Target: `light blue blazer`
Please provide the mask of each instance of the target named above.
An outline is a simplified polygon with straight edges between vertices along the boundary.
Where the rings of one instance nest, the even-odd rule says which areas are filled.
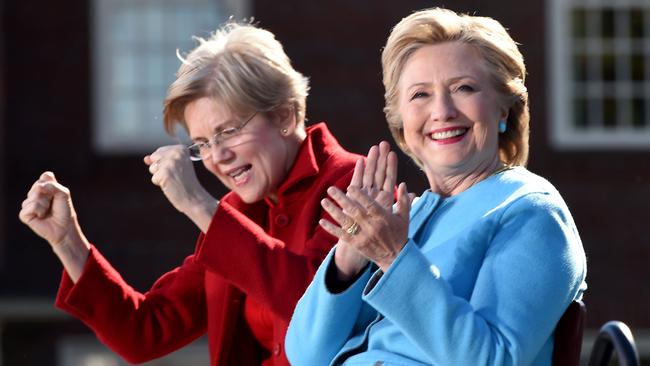
[[[583,247],[569,210],[556,189],[548,181],[520,167],[486,178],[460,194],[446,198],[427,191],[413,205],[410,215],[409,240],[385,274],[372,264],[342,293],[333,293],[328,290],[326,274],[333,262],[334,248],[320,267],[313,281],[295,309],[286,337],[286,350],[289,361],[296,366],[332,365],[395,366],[420,365],[551,365],[554,328],[570,302],[581,298],[586,286],[586,262]]]

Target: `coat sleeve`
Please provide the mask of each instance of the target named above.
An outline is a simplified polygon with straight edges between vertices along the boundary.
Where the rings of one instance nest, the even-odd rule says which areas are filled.
[[[316,274],[313,281],[297,305],[288,329],[285,341],[287,357],[293,366],[328,365],[350,339],[352,335],[362,332],[371,319],[363,312],[364,305],[361,298],[362,292],[370,276],[370,272],[367,268],[357,280],[353,283],[343,292],[334,294],[329,291],[326,281],[328,270],[334,265],[333,257],[335,249],[333,249],[323,262]]]
[[[78,318],[91,328],[102,342],[130,363],[139,363],[163,356],[191,342],[206,332],[206,311],[203,272],[202,267],[196,264],[193,256],[188,257],[182,265],[160,277],[149,291],[141,293],[130,287],[93,245],[82,275],[74,284],[64,270],[56,300],[56,306]]]
[[[489,247],[486,253],[469,301],[456,295],[437,269],[434,258],[430,259],[410,240],[386,273],[374,285],[364,289],[364,299],[398,327],[429,359],[431,363],[445,365],[523,365],[531,363],[552,335],[555,325],[571,301],[581,296],[586,270],[582,245],[569,215],[562,203],[553,202],[547,195],[534,193],[520,198],[507,208],[497,224]]]
[[[336,180],[319,183],[319,188],[315,189],[318,193],[310,203],[317,207],[318,212],[313,222],[302,223],[304,227],[296,228],[313,233],[304,243],[287,243],[272,236],[255,222],[226,202],[221,202],[211,222],[209,229],[199,241],[203,241],[198,252],[199,261],[209,270],[219,274],[258,302],[266,306],[282,319],[289,322],[296,303],[311,281],[320,263],[337,240],[319,226],[318,219],[325,218],[332,220],[320,206],[320,199],[325,198],[327,187],[334,185],[341,189],[346,189],[350,182],[352,171],[346,168],[345,173]],[[300,251],[289,250],[288,248],[306,248]],[[302,215],[299,211],[294,215]]]

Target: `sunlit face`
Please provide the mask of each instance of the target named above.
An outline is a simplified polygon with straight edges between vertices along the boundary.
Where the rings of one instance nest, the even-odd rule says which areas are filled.
[[[449,42],[422,47],[414,52],[406,62],[398,85],[399,91],[399,110],[403,123],[405,141],[409,149],[423,164],[425,172],[430,181],[437,176],[463,175],[487,169],[498,162],[498,121],[507,117],[507,110],[491,81],[484,62],[476,50],[470,46],[459,42]]]
[[[281,127],[273,123],[265,113],[257,113],[246,125],[237,136],[221,144],[212,146],[210,152],[210,157],[203,159],[204,166],[218,178],[224,185],[237,194],[245,203],[252,203],[269,196],[273,198],[278,187],[284,179],[293,162],[289,146],[293,141],[281,133]],[[188,103],[184,112],[184,116],[190,137],[195,143],[210,141],[215,134],[227,128],[240,126],[243,121],[238,117],[231,114],[213,99],[205,97]]]

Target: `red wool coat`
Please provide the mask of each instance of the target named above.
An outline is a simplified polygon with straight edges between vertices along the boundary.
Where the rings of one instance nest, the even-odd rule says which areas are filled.
[[[78,318],[92,328],[102,342],[130,362],[137,363],[160,357],[189,343],[207,331],[212,365],[273,365],[288,365],[283,346],[286,329],[296,303],[310,282],[321,261],[335,242],[335,238],[319,227],[318,221],[327,215],[320,205],[320,200],[327,196],[326,189],[333,185],[345,190],[349,183],[355,162],[360,156],[344,151],[322,123],[308,128],[308,134],[287,177],[279,188],[277,205],[268,200],[247,205],[231,192],[222,199],[207,232],[199,236],[195,253],[186,258],[183,264],[160,277],[149,291],[141,293],[130,287],[93,246],[82,275],[75,285],[64,271],[55,305]],[[273,313],[273,346],[271,355],[260,347],[244,321],[242,306],[247,295]]]

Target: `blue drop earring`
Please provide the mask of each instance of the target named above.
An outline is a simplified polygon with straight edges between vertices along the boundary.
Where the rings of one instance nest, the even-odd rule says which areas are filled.
[[[507,129],[507,124],[505,120],[500,120],[498,126],[499,133],[505,133]]]

